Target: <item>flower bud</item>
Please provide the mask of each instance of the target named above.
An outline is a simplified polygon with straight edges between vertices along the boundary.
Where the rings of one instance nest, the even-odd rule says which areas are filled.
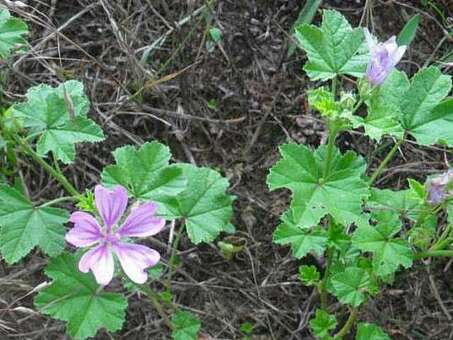
[[[406,50],[407,46],[398,46],[396,42],[396,38],[394,35],[384,43],[375,42],[377,41],[365,27],[364,32],[370,53],[370,58],[365,76],[370,84],[377,86],[382,84],[399,61],[400,61]]]
[[[349,92],[343,92],[341,93],[340,102],[340,106],[345,110],[351,110],[353,109],[356,102],[356,97],[353,93]]]
[[[438,204],[445,200],[448,196],[452,194],[450,186],[453,180],[453,170],[449,170],[446,172],[438,176],[433,178],[427,182],[426,189],[427,193],[427,197],[426,199],[429,204]]]

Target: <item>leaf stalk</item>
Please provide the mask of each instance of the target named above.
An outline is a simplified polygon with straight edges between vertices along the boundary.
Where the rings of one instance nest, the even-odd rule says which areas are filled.
[[[185,229],[185,220],[183,220],[181,224],[180,230],[178,231],[172,244],[170,257],[168,261],[168,271],[165,282],[165,286],[167,290],[170,290],[171,286],[171,280],[174,270],[176,258],[176,255],[180,239]]]
[[[343,338],[344,336],[348,334],[356,319],[358,314],[359,309],[358,308],[354,308],[351,312],[347,320],[343,326],[338,333],[334,336],[334,340],[339,340]]]
[[[370,186],[374,183],[377,178],[382,172],[385,168],[403,142],[403,139],[401,139],[396,142],[392,148],[388,153],[384,159],[380,164],[376,170],[372,174],[369,182]]]
[[[423,259],[431,257],[453,257],[453,250],[430,250],[428,251],[420,252],[415,255],[416,259]]]
[[[65,197],[60,197],[44,203],[40,205],[40,208],[42,208],[50,206],[61,203],[62,202],[71,201],[75,201],[76,199],[75,197],[71,196],[63,196]]]
[[[327,263],[325,268],[324,275],[322,279],[317,286],[320,298],[321,308],[322,310],[327,311],[327,295],[326,284],[329,273],[333,258],[335,250],[334,248],[328,248],[326,253]],[[331,218],[332,217],[328,216],[329,222],[329,224],[328,229],[332,228],[332,223]]]
[[[324,168],[323,171],[323,176],[324,180],[329,175],[332,158],[335,145],[336,136],[338,131],[338,129],[335,123],[336,122],[329,121],[328,124],[328,133],[327,150]]]
[[[16,135],[13,137],[18,144],[26,154],[27,154],[41,166],[46,171],[60,183],[64,188],[74,199],[78,199],[80,195],[78,191],[74,187],[66,178],[62,173],[53,167],[48,163],[39,155],[35,152],[31,146],[23,139]]]
[[[162,305],[159,301],[160,299],[159,295],[152,290],[148,285],[140,285],[140,289],[144,292],[145,292],[149,299],[159,315],[162,319],[167,327],[171,330],[173,329],[173,326],[165,311],[164,307]]]

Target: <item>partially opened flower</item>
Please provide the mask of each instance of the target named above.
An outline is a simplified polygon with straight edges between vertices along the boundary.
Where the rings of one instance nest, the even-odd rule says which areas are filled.
[[[79,270],[85,273],[91,270],[99,284],[106,285],[112,280],[114,272],[114,264],[113,253],[117,257],[125,274],[133,281],[139,284],[146,282],[147,278],[146,268],[156,265],[160,259],[160,254],[155,250],[142,245],[125,242],[129,237],[145,237],[157,234],[165,226],[165,220],[155,217],[157,206],[152,202],[144,203],[132,209],[121,225],[119,225],[120,220],[126,209],[128,201],[127,191],[121,186],[117,186],[109,190],[100,185],[96,185],[94,194],[96,206],[102,221],[102,227],[94,217],[86,212],[79,211],[72,213],[69,221],[74,223],[74,227],[66,234],[65,239],[76,247],[84,247],[95,246],[86,252],[81,258],[79,264]]]
[[[452,195],[450,184],[453,180],[453,170],[448,170],[448,171],[438,176],[433,178],[427,182],[426,190],[427,192],[427,202],[431,204],[438,204],[447,198]]]
[[[383,43],[379,43],[370,33],[367,28],[364,28],[365,37],[370,51],[370,58],[366,72],[366,77],[372,85],[381,85],[399,61],[400,61],[406,50],[407,46],[398,46],[395,35]]]

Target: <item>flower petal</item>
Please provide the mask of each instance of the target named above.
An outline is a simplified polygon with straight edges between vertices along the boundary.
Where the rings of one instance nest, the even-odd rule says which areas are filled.
[[[445,186],[441,185],[437,185],[431,182],[428,186],[427,191],[427,202],[430,204],[438,204],[442,202],[444,200],[445,196]]]
[[[125,188],[121,186],[115,186],[111,191],[98,184],[95,188],[95,200],[98,211],[102,218],[105,225],[109,229],[116,223],[123,214],[126,208],[128,200],[127,192]]]
[[[386,41],[382,44],[385,49],[387,50],[389,55],[393,55],[397,50],[398,49],[398,45],[396,41],[396,37],[394,36],[392,36]]]
[[[114,271],[114,263],[112,253],[107,244],[104,243],[86,252],[81,258],[79,262],[79,271],[86,273],[90,270],[92,271],[98,284],[107,285],[112,280]]]
[[[370,51],[373,50],[376,44],[375,38],[373,36],[366,27],[363,29],[367,44]]]
[[[142,245],[118,242],[112,245],[112,248],[119,260],[122,268],[126,275],[135,283],[142,284],[146,282],[147,276],[146,268],[156,265],[160,259],[160,254],[155,250]]]
[[[406,46],[398,46],[395,35],[393,36],[383,43],[375,43],[374,38],[366,28],[364,28],[364,32],[370,52],[370,58],[366,73],[366,77],[371,84],[376,85],[381,85],[392,71],[392,70],[401,59],[406,50]]]
[[[367,69],[366,73],[366,77],[372,85],[379,85],[383,83],[388,75],[391,71],[394,66],[392,58],[389,54],[386,48],[379,46],[371,53],[370,60]]]
[[[402,58],[405,52],[406,52],[407,46],[403,45],[403,46],[398,47],[396,51],[394,52],[392,56],[393,64],[396,65]]]
[[[65,236],[66,241],[77,247],[84,247],[92,245],[98,242],[102,237],[99,226],[95,218],[91,215],[84,212],[78,211],[71,214],[69,221],[75,224],[74,226]]]
[[[154,235],[158,233],[164,227],[165,223],[164,219],[155,217],[154,214],[157,208],[156,204],[152,202],[148,202],[141,205],[136,208],[132,209],[131,212],[121,227],[117,230],[116,235],[120,237],[144,237]]]
[[[426,187],[427,195],[427,202],[430,204],[438,204],[440,203],[451,195],[449,191],[449,184],[453,179],[453,170],[448,170],[448,171],[427,181]]]

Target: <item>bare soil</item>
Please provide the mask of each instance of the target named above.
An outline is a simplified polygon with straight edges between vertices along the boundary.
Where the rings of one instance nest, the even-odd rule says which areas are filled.
[[[177,304],[196,313],[202,321],[201,339],[240,339],[240,323],[248,321],[255,325],[252,339],[312,339],[307,325],[318,304],[312,289],[302,286],[297,278],[298,261],[291,257],[289,249],[272,244],[272,233],[288,203],[288,192],[268,192],[265,181],[268,170],[277,159],[277,146],[290,139],[317,147],[325,138],[325,127],[317,115],[306,108],[305,90],[312,85],[301,70],[306,56],[300,51],[287,57],[288,33],[305,1],[290,0],[217,0],[210,10],[198,11],[205,4],[200,0],[29,0],[26,8],[11,9],[31,26],[30,51],[1,66],[4,82],[4,100],[10,102],[22,99],[27,88],[42,82],[55,85],[66,79],[82,80],[92,104],[90,116],[103,126],[107,138],[105,142],[78,148],[78,160],[63,170],[80,190],[93,187],[99,180],[100,170],[112,161],[111,152],[119,146],[157,140],[170,145],[175,160],[215,167],[230,179],[232,194],[236,195],[234,222],[238,237],[246,239],[247,247],[230,261],[224,259],[214,243],[196,247],[184,238],[180,247],[182,264],[173,278],[174,296]],[[427,265],[421,264],[397,276],[393,285],[389,285],[361,310],[360,318],[380,325],[395,339],[452,339],[453,277],[449,262],[439,260]],[[421,13],[421,24],[416,38],[400,67],[411,74],[426,63],[436,63],[446,72],[451,72],[451,65],[441,60],[452,48],[452,40],[446,33],[452,22],[453,9],[449,0],[430,1],[435,7],[420,1],[369,1],[373,10],[365,10],[365,1],[323,1],[323,8],[333,8],[342,12],[354,25],[367,24],[383,39],[397,33],[414,13]],[[34,288],[47,279],[41,271],[46,262],[44,255],[36,251],[15,266],[0,265],[0,339],[65,339],[64,324],[35,313],[32,301]],[[378,182],[377,186],[397,189],[405,186],[407,176],[424,180],[428,174],[445,168],[449,152],[441,147],[419,149],[408,141]],[[122,331],[112,335],[100,331],[95,339],[164,339],[169,337],[168,331],[145,296],[130,296],[126,323]],[[55,198],[63,190],[33,163],[22,158],[20,173],[34,199]],[[363,155],[369,155],[373,144],[359,131],[339,137],[338,144],[342,150],[353,149]],[[206,48],[208,24],[218,27],[222,33],[221,41],[211,52]],[[385,147],[369,157],[373,165],[385,152]],[[151,49],[151,45],[162,37],[167,37],[161,48]],[[340,318],[348,313],[338,305],[336,309]],[[153,289],[162,290],[161,282],[153,282]],[[162,242],[168,242],[168,233],[158,236]],[[183,18],[190,18],[188,22],[175,28]],[[167,249],[161,249],[164,259],[168,259]],[[111,289],[122,289],[117,282]],[[321,20],[318,12],[314,22]]]

